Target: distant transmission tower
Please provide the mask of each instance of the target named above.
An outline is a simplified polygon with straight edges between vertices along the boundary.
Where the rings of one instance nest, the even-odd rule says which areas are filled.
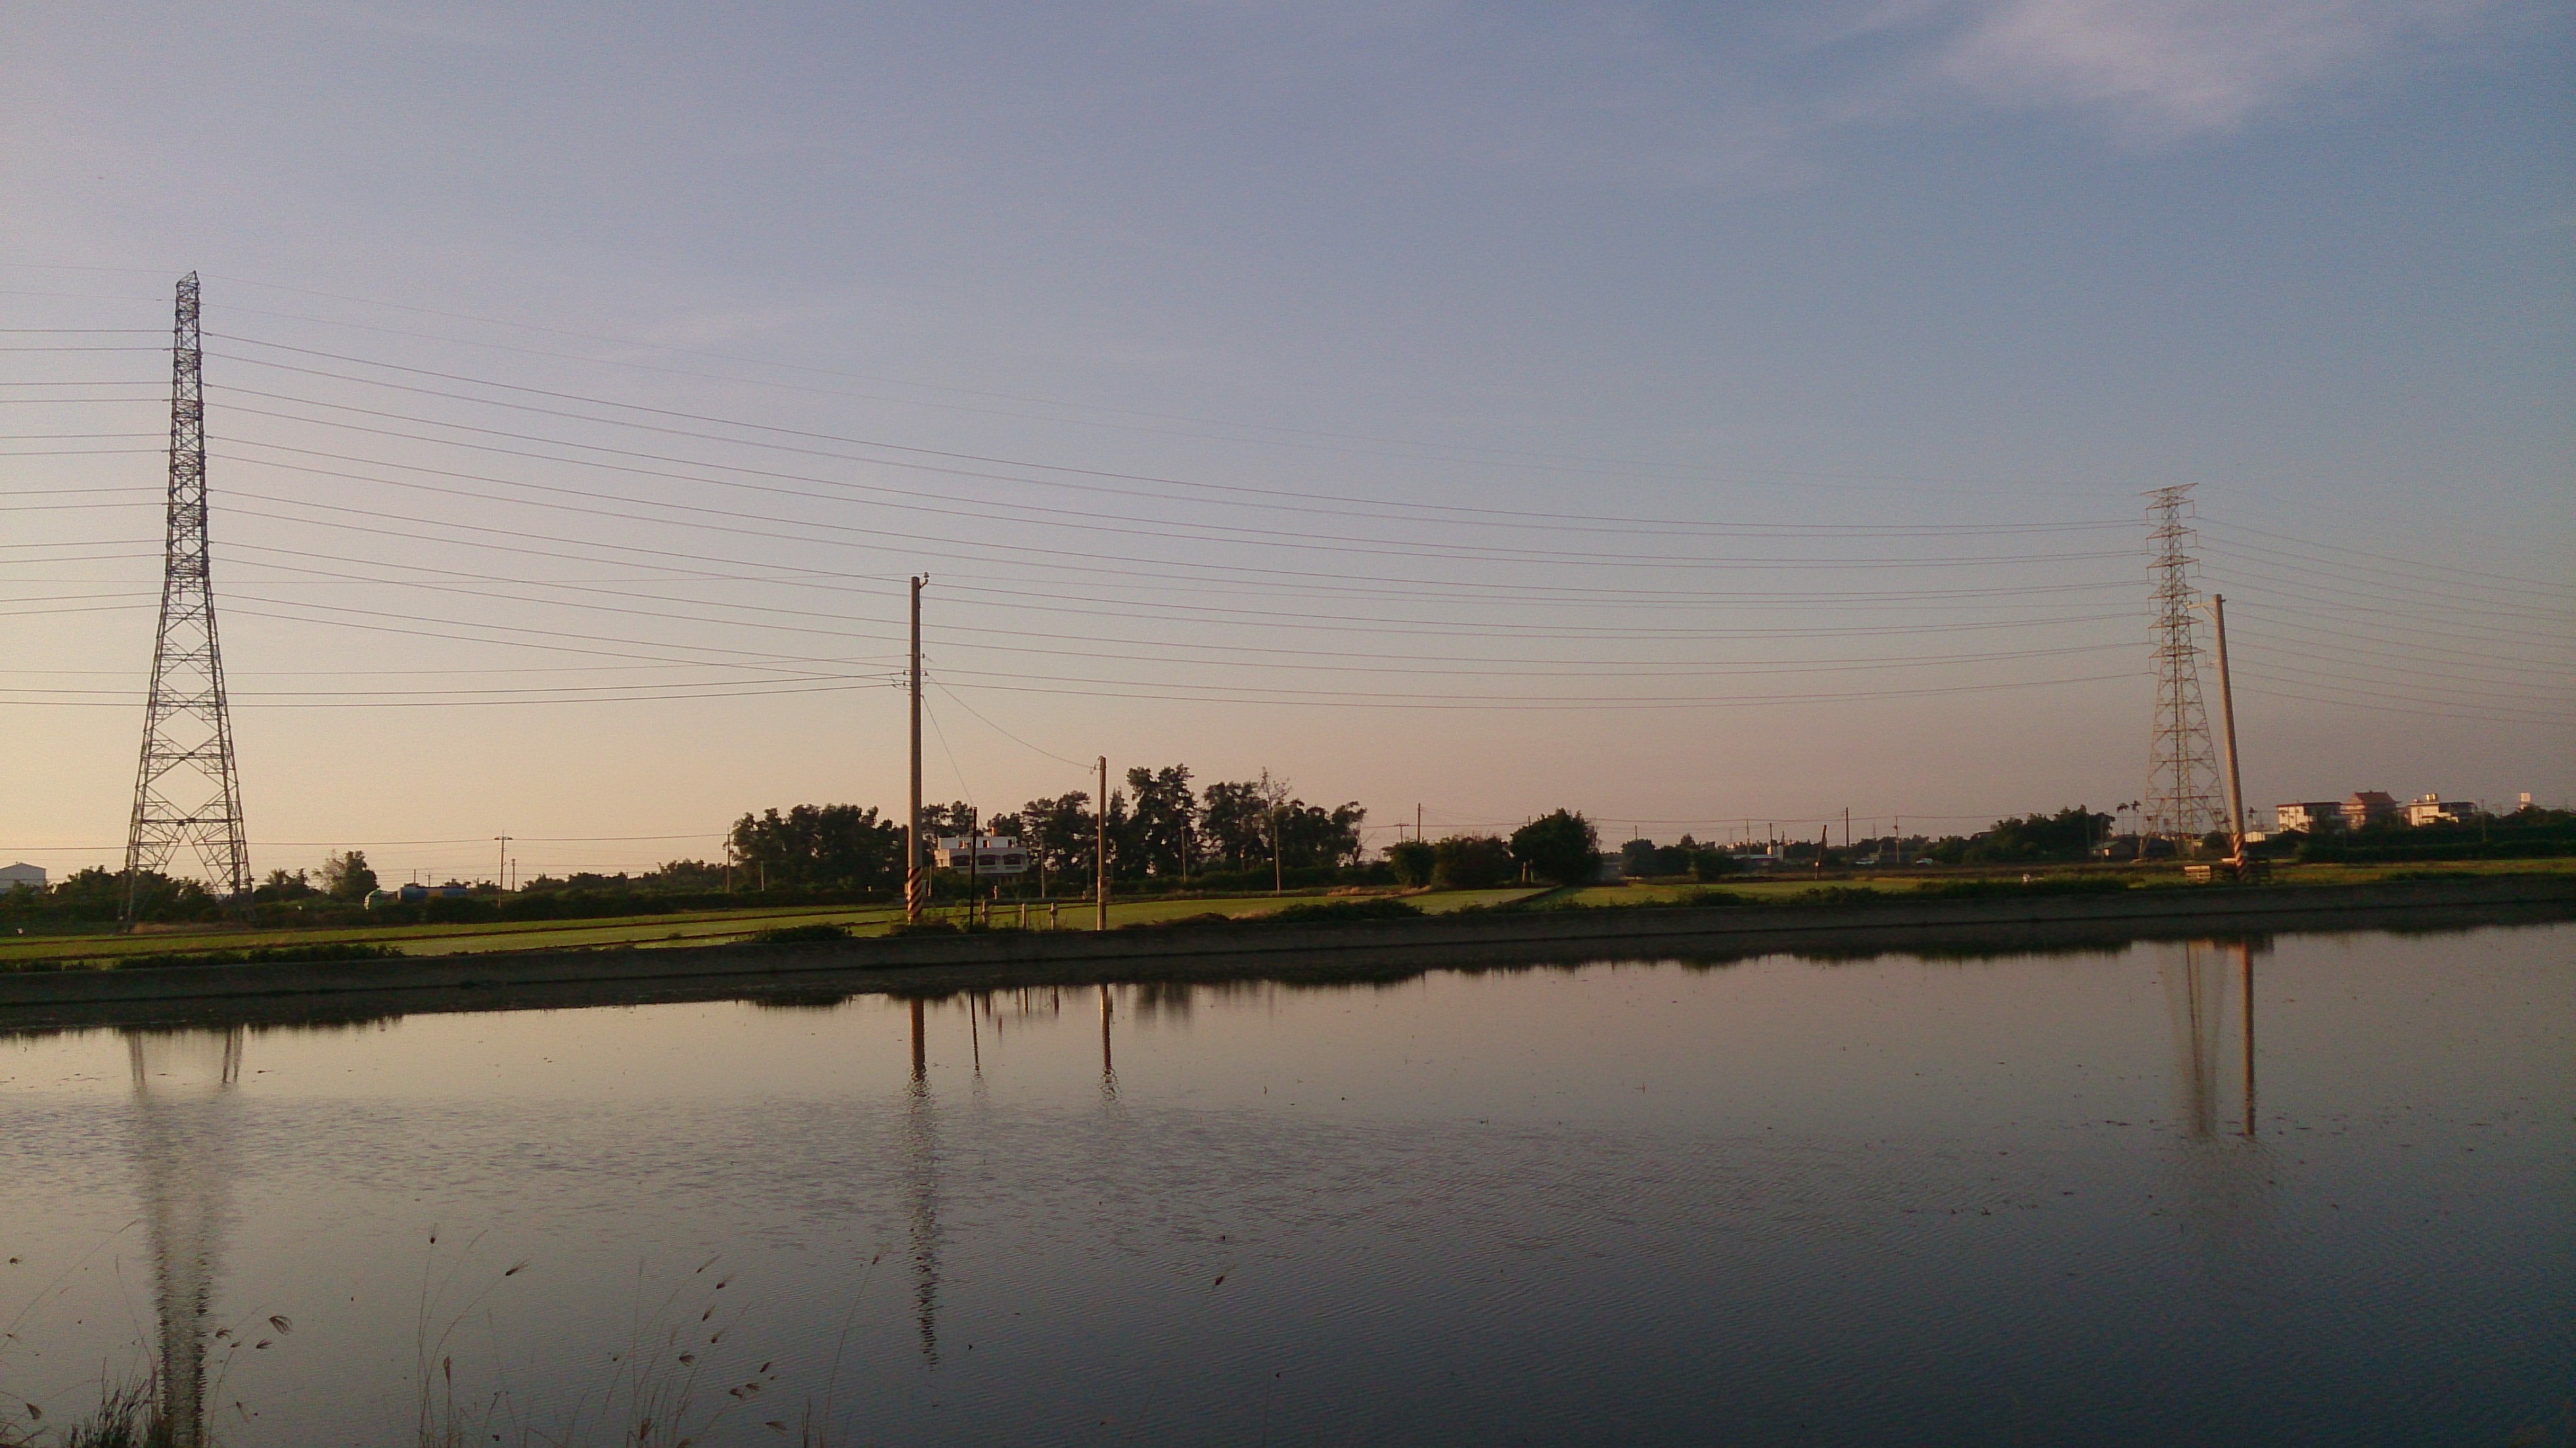
[[[2197,561],[2189,552],[2196,531],[2190,527],[2189,484],[2149,492],[2150,541],[2156,546],[2150,571],[2157,614],[2151,630],[2157,685],[2157,700],[2144,809],[2144,833],[2173,840],[2180,849],[2189,850],[2210,830],[2226,827],[2217,756],[2198,676],[2200,649],[2193,577]]]
[[[198,278],[191,272],[177,287],[164,587],[126,860],[126,916],[134,914],[143,871],[163,869],[184,846],[193,847],[214,890],[229,896],[244,895],[251,881],[210,578]]]

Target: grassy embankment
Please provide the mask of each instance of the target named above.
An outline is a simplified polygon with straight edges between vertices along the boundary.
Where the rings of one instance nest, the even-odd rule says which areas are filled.
[[[409,956],[624,947],[647,948],[728,943],[780,928],[834,924],[859,937],[886,934],[901,916],[890,906],[808,906],[573,920],[318,929],[252,929],[211,926],[148,929],[132,933],[0,937],[0,970],[63,961],[108,965],[127,957],[343,945],[385,946]],[[1327,898],[1312,894],[1162,898],[1111,902],[1113,929],[1208,914],[1249,917]],[[1405,897],[1408,904],[1433,915],[1469,906],[1504,903],[1539,893],[1517,889],[1433,892]],[[1061,902],[1057,928],[1082,931],[1092,924],[1092,906],[1079,900]],[[995,909],[995,925],[1017,925],[1019,912],[1014,904]],[[1033,905],[1028,913],[1031,929],[1046,929],[1046,908]],[[962,907],[942,906],[933,918],[962,918]]]
[[[1955,868],[1929,867],[1875,871],[1829,870],[1821,878],[1806,870],[1786,870],[1774,876],[1740,876],[1709,884],[1674,881],[1630,881],[1552,892],[1537,904],[1548,906],[1603,907],[1686,903],[1712,890],[1758,903],[1795,903],[1817,889],[1858,889],[1894,895],[1955,889],[1966,881],[1994,882],[1999,888],[2015,884],[2027,873],[2038,882],[2061,883],[2075,879],[2125,882],[2136,887],[2186,887],[2179,865],[2161,861],[2145,866],[2058,866]],[[2576,873],[2576,858],[2353,865],[2337,864],[2280,864],[2273,866],[2272,885],[2300,886],[2364,884],[2397,879],[2486,877]]]
[[[891,906],[751,907],[741,909],[592,919],[311,929],[258,929],[200,926],[62,935],[0,937],[0,970],[62,962],[105,966],[127,957],[345,945],[382,947],[416,956],[527,951],[726,944],[787,927],[838,925],[857,938],[888,933],[900,916]],[[1971,879],[2013,885],[2027,872],[2048,883],[2080,878],[2180,888],[2179,867],[2160,863],[2148,866],[1960,870],[1932,867],[1871,872],[1786,872],[1780,877],[1745,876],[1710,885],[1681,882],[1625,882],[1570,890],[1504,889],[1403,894],[1404,902],[1428,914],[1526,901],[1540,907],[1606,908],[1686,903],[1711,890],[1756,903],[1795,903],[1821,888],[1895,894],[1954,888]],[[2277,886],[2360,884],[2392,879],[2576,873],[2576,858],[2424,863],[2277,865]],[[1121,928],[1213,914],[1245,919],[1333,897],[1307,891],[1283,896],[1169,897],[1112,902],[1111,926]],[[1060,903],[1057,928],[1085,931],[1092,922],[1087,901]],[[1003,906],[993,916],[997,926],[1017,925],[1017,906]],[[1045,907],[1030,907],[1030,928],[1046,928]],[[934,918],[960,918],[963,907],[942,906]]]

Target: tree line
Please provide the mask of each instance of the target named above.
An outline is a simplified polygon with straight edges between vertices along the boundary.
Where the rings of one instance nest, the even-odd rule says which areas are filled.
[[[1308,803],[1266,771],[1257,779],[1194,785],[1190,767],[1178,763],[1158,769],[1134,767],[1106,802],[1108,866],[1113,881],[1177,884],[1214,875],[1348,869],[1362,863],[1365,810],[1354,800],[1329,807]],[[755,884],[803,889],[872,890],[900,888],[904,867],[901,821],[868,806],[801,805],[741,816],[728,835],[732,856]],[[1080,891],[1093,876],[1103,822],[1089,791],[1028,800],[1015,810],[986,815],[968,801],[923,806],[921,828],[928,838],[982,834],[1017,838],[1029,855],[1032,874],[1052,888],[1059,880]]]

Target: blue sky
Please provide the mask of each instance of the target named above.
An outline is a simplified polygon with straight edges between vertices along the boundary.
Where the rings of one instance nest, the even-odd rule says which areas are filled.
[[[899,800],[900,718],[881,673],[906,571],[931,570],[943,745],[930,790],[997,806],[1080,786],[1071,759],[1285,773],[1307,796],[1468,829],[1571,803],[1630,833],[1854,813],[1955,829],[2000,812],[2137,797],[2147,733],[2140,489],[2192,481],[2237,631],[2250,795],[2576,793],[2570,111],[2567,7],[2503,2],[1897,0],[1801,7],[1186,4],[866,7],[86,6],[0,20],[0,311],[13,327],[165,327],[173,277],[206,274],[219,585],[255,598],[225,622],[259,867],[354,843],[431,872],[474,869],[481,850],[398,841],[534,836],[529,870],[701,854],[742,809],[814,799]],[[13,512],[29,555],[0,561],[8,600],[99,593],[101,612],[21,614],[12,738],[62,766],[0,806],[0,852],[67,868],[121,844],[151,611],[154,484],[149,438],[124,451],[12,464],[9,488],[140,487],[99,510]],[[11,379],[127,382],[114,401],[10,406],[16,434],[158,429],[152,356],[15,352]],[[619,703],[440,705],[387,691],[601,681],[512,627],[608,637],[669,688]],[[756,652],[819,691],[724,699]],[[652,592],[657,616],[604,613],[585,588]]]

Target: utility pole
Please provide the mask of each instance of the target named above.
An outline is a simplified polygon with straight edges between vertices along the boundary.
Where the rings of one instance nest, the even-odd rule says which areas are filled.
[[[168,865],[183,845],[193,847],[214,889],[243,904],[252,884],[211,586],[198,277],[193,271],[177,283],[173,343],[173,373],[165,528],[165,574],[125,862],[124,922],[134,922],[142,874]]]
[[[1271,820],[1273,840],[1274,874],[1274,895],[1284,895],[1284,859],[1281,851],[1279,805],[1274,801],[1271,811]]]
[[[1853,841],[1850,812],[1849,807],[1844,807],[1842,812],[1845,829],[1845,843],[1847,851],[1852,845]]]
[[[1418,801],[1416,815],[1414,839],[1418,843],[1424,841],[1423,826],[1423,806]]]
[[[1095,846],[1095,930],[1105,932],[1108,928],[1108,912],[1110,875],[1108,849],[1107,815],[1108,803],[1108,774],[1106,757],[1098,758],[1098,797],[1095,818],[1096,833]]]
[[[905,831],[906,864],[905,883],[905,917],[907,924],[918,923],[929,892],[921,827],[922,805],[922,682],[921,659],[921,596],[927,574],[910,578],[909,708],[910,712],[909,807]]]
[[[513,837],[505,835],[495,836],[498,847],[498,861],[496,867],[496,887],[506,892],[508,884],[508,860],[507,845]]]
[[[2232,685],[2225,625],[2223,595],[2213,594],[2209,607],[2213,618],[2215,653],[2219,676],[2219,688],[2230,819],[2231,860],[2241,868],[2245,864],[2244,810],[2232,699]]]

